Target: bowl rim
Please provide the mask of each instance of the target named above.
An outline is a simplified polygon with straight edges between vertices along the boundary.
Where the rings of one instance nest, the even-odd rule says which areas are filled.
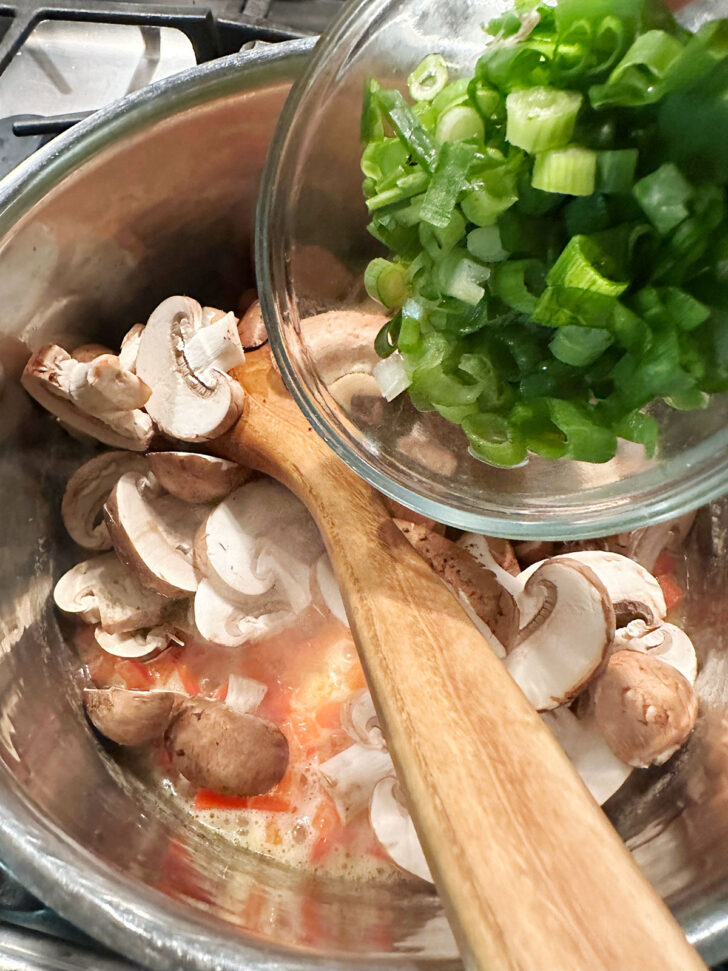
[[[4,813],[0,832],[0,856],[18,880],[48,906],[101,943],[145,967],[179,971],[182,967],[204,971],[238,971],[242,966],[251,971],[312,971],[340,971],[343,964],[362,971],[380,971],[388,966],[388,957],[363,958],[316,954],[269,943],[250,943],[227,927],[222,919],[193,910],[140,882],[90,852],[40,813],[4,764],[0,769],[0,806]],[[118,140],[132,136],[153,124],[202,103],[218,99],[263,83],[295,78],[295,68],[308,57],[317,39],[313,37],[264,45],[189,69],[154,83],[99,110],[33,154],[0,181],[0,240],[28,210],[65,178]]]
[[[388,497],[421,514],[452,527],[510,539],[544,541],[594,538],[628,531],[674,519],[707,504],[725,494],[728,475],[728,446],[721,461],[708,457],[707,451],[668,486],[657,476],[647,495],[636,501],[631,494],[600,500],[598,505],[563,506],[557,513],[545,503],[538,509],[528,507],[518,514],[511,510],[475,511],[464,502],[454,506],[409,487],[404,481],[405,476],[394,478],[377,466],[346,430],[336,428],[318,405],[285,342],[281,320],[295,309],[277,295],[290,293],[285,269],[276,266],[275,256],[279,214],[285,211],[284,195],[291,189],[283,174],[288,157],[289,142],[301,102],[309,88],[333,59],[338,74],[344,62],[344,51],[353,48],[361,31],[356,25],[363,9],[372,23],[383,15],[392,0],[357,0],[346,7],[319,42],[304,71],[294,85],[276,126],[261,184],[256,225],[256,269],[261,305],[275,359],[287,388],[316,432],[354,472]],[[708,16],[704,0],[697,0],[681,11],[681,19],[695,27]]]

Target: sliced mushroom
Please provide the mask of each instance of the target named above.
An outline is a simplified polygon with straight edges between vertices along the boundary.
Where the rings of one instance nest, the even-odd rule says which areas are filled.
[[[77,616],[88,623],[100,623],[107,633],[114,634],[152,627],[160,623],[164,617],[169,605],[168,599],[141,585],[119,560],[114,553],[107,553],[78,564],[69,571],[57,582],[54,592],[55,605],[65,613]]]
[[[698,711],[698,701],[690,683],[673,667],[655,657],[633,651],[620,651],[610,656],[606,669],[597,682],[593,693],[594,715],[597,726],[614,754],[624,762],[637,767],[663,764],[682,746],[694,728]]]
[[[147,630],[139,630],[112,634],[99,625],[94,632],[95,639],[99,646],[107,653],[114,656],[130,659],[136,659],[150,657],[166,649],[174,638],[170,629],[165,626],[151,628]]]
[[[169,495],[159,495],[155,483],[137,473],[129,472],[121,476],[111,493],[105,506],[106,523],[115,549],[120,558],[144,585],[168,597],[177,598],[192,594],[197,589],[199,578],[194,565],[194,536],[209,511],[206,506],[195,506]]]
[[[575,697],[598,669],[615,633],[614,613],[607,591],[594,572],[579,562],[567,557],[557,557],[546,561],[533,572],[517,600],[522,625],[515,643],[504,662],[510,673],[526,696],[539,711],[552,709]]]
[[[255,712],[263,700],[268,690],[265,684],[253,679],[232,674],[229,678],[225,703],[235,710],[243,714],[247,714]]]
[[[332,382],[328,389],[331,395],[344,410],[349,413],[355,412],[363,406],[367,407],[371,401],[382,401],[382,395],[379,385],[373,375],[363,372],[354,372],[343,375]]]
[[[200,568],[226,599],[234,602],[241,597],[248,598],[265,594],[275,586],[283,590],[293,610],[299,610],[311,601],[310,568],[324,550],[318,529],[300,500],[281,485],[269,479],[259,479],[250,482],[235,491],[219,504],[207,519],[196,548]]]
[[[122,340],[119,355],[119,360],[122,367],[128,371],[134,374],[136,373],[136,363],[141,336],[144,330],[144,325],[138,322],[129,330]]]
[[[333,800],[340,818],[344,823],[351,819],[368,806],[375,786],[383,777],[394,773],[393,763],[387,751],[356,742],[318,766],[318,770],[325,788]]]
[[[113,355],[112,349],[104,345],[97,343],[87,343],[77,347],[71,352],[71,356],[77,361],[83,363],[87,363],[103,355]]]
[[[370,810],[370,820],[375,836],[395,864],[402,869],[430,883],[434,882],[410,815],[404,803],[399,784],[395,777],[391,776],[383,779],[377,784],[372,795]]]
[[[612,648],[615,653],[621,650],[633,650],[656,657],[677,669],[690,683],[694,684],[697,677],[698,662],[694,646],[688,635],[676,625],[666,623],[651,629],[641,619],[630,622],[625,628],[617,630]]]
[[[103,506],[116,482],[126,472],[144,473],[147,467],[145,457],[132,452],[116,450],[102,453],[80,466],[68,481],[61,506],[61,513],[66,530],[75,542],[87,549],[96,550],[110,549],[112,545],[103,516]]]
[[[652,572],[659,556],[666,549],[677,553],[695,522],[696,512],[691,512],[677,519],[610,537],[608,544],[610,549],[637,561],[648,571]]]
[[[165,734],[165,744],[175,768],[189,781],[196,786],[231,796],[251,796],[265,793],[281,780],[288,766],[289,750],[285,737],[274,724],[250,714],[241,714],[226,704],[192,697],[181,704]]]
[[[414,547],[456,594],[460,595],[476,615],[495,635],[499,642],[508,644],[513,640],[518,629],[518,612],[513,597],[497,580],[492,570],[486,569],[466,550],[446,538],[422,525],[395,520],[400,529]]]
[[[595,800],[602,805],[620,788],[633,771],[632,767],[619,759],[611,750],[590,717],[580,718],[566,707],[542,713],[541,717],[564,750],[577,772]]]
[[[515,578],[520,576],[521,571],[512,548],[507,540],[499,540],[476,533],[464,533],[457,541],[457,545],[465,549],[481,564],[495,575],[499,583],[514,596],[518,595],[523,588],[523,581]]]
[[[426,526],[433,531],[444,535],[446,527],[432,519],[412,510],[395,500],[382,494],[381,498],[393,519],[400,520]]]
[[[386,749],[386,745],[370,692],[366,688],[351,696],[343,706],[341,720],[343,729],[355,741],[366,747],[381,749]]]
[[[98,379],[95,387],[88,384],[89,368],[93,368],[96,362],[82,363],[76,361],[60,347],[50,345],[37,350],[28,362],[21,378],[22,385],[34,399],[67,426],[115,448],[144,451],[148,448],[154,433],[154,426],[148,414],[136,407],[124,410],[108,407],[111,382],[103,367],[92,372]],[[79,401],[105,402],[101,415],[91,411]],[[134,388],[133,395],[129,400],[138,401],[140,396]],[[103,395],[99,390],[98,384],[103,388]],[[73,379],[73,394],[71,385]]]
[[[252,474],[250,470],[230,461],[207,455],[177,451],[171,452],[151,452],[147,454],[147,460],[156,480],[170,494],[189,503],[199,503],[218,502],[249,479]]]
[[[203,326],[202,309],[196,301],[181,295],[164,300],[152,313],[140,338],[135,372],[153,391],[145,406],[148,413],[165,434],[184,441],[206,441],[221,435],[237,420],[242,409],[243,393],[240,384],[225,372],[243,361],[243,352],[232,315],[214,324]]]
[[[529,566],[533,564],[549,558],[554,555],[554,543],[546,541],[522,541],[515,544],[514,551],[518,561],[522,565]]]
[[[386,315],[366,313],[354,310],[335,310],[301,320],[301,331],[307,350],[321,380],[328,386],[345,374],[358,373],[372,374],[374,367],[381,361],[374,348],[374,339],[387,320]]]
[[[331,562],[327,554],[323,553],[319,558],[313,568],[318,588],[325,606],[335,618],[348,627],[349,623],[345,608]]]
[[[245,598],[247,606],[240,602],[244,599],[239,595],[238,602],[233,603],[220,593],[213,583],[203,579],[199,584],[194,600],[194,617],[197,631],[204,640],[225,647],[235,647],[254,642],[281,630],[293,622],[295,616],[286,603],[268,594]]]
[[[567,558],[583,564],[593,571],[607,589],[615,611],[617,626],[621,628],[634,619],[643,619],[648,625],[657,626],[666,616],[665,600],[660,586],[656,579],[641,565],[620,554],[597,550],[563,553],[558,559]],[[540,565],[536,564],[519,575],[522,581],[527,580]]]
[[[176,711],[186,696],[180,693],[165,690],[135,691],[117,687],[84,689],[84,705],[89,720],[101,734],[120,745],[129,746],[141,746],[161,742],[165,732]]]
[[[249,308],[247,308],[238,325],[238,331],[242,345],[246,350],[259,348],[268,341],[268,337],[259,301],[256,299]]]
[[[72,401],[88,413],[97,415],[110,423],[119,422],[118,412],[123,414],[141,409],[149,398],[151,393],[149,387],[134,374],[123,369],[119,358],[112,354],[105,354],[86,362],[74,361],[67,371],[68,377],[68,388]]]

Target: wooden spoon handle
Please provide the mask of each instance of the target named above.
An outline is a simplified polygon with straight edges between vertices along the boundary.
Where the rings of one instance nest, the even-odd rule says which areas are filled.
[[[410,797],[414,820],[467,967],[491,971],[695,971],[705,966],[579,779],[565,755],[452,595],[403,537],[374,491],[345,467],[309,427],[262,360],[240,374],[249,393],[246,414],[236,430],[219,443],[220,453],[273,475],[298,494],[316,518],[334,566],[365,671],[397,769]]]

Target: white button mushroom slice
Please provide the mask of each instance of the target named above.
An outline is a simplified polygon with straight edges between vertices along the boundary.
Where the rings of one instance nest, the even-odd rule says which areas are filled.
[[[349,623],[345,608],[329,556],[324,552],[315,563],[314,568],[317,586],[325,605],[332,615],[343,624],[348,627]]]
[[[698,711],[698,700],[689,681],[670,665],[650,655],[628,650],[613,654],[593,690],[593,707],[595,722],[612,751],[626,763],[641,768],[663,764],[683,745],[694,728]]]
[[[316,526],[303,504],[285,487],[269,479],[259,479],[242,486],[222,501],[208,517],[197,547],[201,569],[232,602],[239,596],[252,597],[266,593],[278,582],[299,601],[310,602],[310,568],[323,551],[323,544]]]
[[[107,553],[76,565],[59,580],[54,591],[55,604],[65,613],[74,614],[89,623],[101,623],[105,630],[111,633],[121,633],[155,625],[161,621],[169,607],[169,600],[142,586],[113,553]]]
[[[328,386],[343,375],[358,372],[372,374],[374,367],[381,361],[374,348],[375,337],[388,318],[382,314],[363,313],[355,310],[335,310],[301,320],[301,332],[307,352],[311,359],[321,380]]]
[[[73,540],[86,549],[97,550],[110,549],[112,545],[103,516],[103,506],[110,492],[123,473],[134,471],[143,474],[147,469],[145,457],[134,452],[114,450],[102,453],[80,466],[68,481],[61,505],[61,514],[66,529]]]
[[[199,635],[206,641],[225,647],[236,647],[253,642],[282,630],[295,619],[294,613],[278,599],[269,595],[247,598],[247,606],[238,601],[234,603],[224,597],[210,581],[203,579],[199,585],[194,598],[194,620]]]
[[[94,637],[99,646],[108,654],[122,658],[133,659],[148,657],[167,648],[174,638],[167,626],[121,633],[111,633],[100,626],[94,630]]]
[[[616,553],[593,550],[561,554],[560,559],[567,558],[583,564],[592,570],[606,587],[614,607],[618,626],[624,626],[633,619],[640,618],[650,625],[655,626],[666,618],[666,606],[663,592],[657,580],[641,565],[626,557]],[[534,564],[522,573],[519,578],[522,582],[527,580],[541,564]]]
[[[319,765],[318,770],[324,787],[334,801],[340,820],[345,823],[368,806],[375,786],[380,780],[390,774],[394,774],[394,767],[391,758],[386,750],[378,749],[355,742],[351,746]]]
[[[88,343],[76,347],[71,353],[72,358],[80,363],[89,362],[103,355],[113,355],[112,349],[104,345],[96,343]]]
[[[256,711],[265,697],[268,689],[265,684],[256,680],[238,675],[232,674],[229,678],[225,703],[242,714],[252,713]]]
[[[240,415],[243,403],[243,391],[238,382],[228,376],[224,368],[241,351],[236,329],[234,339],[226,322],[220,335],[215,324],[203,327],[201,306],[189,297],[175,296],[163,301],[152,313],[141,335],[136,362],[136,374],[153,390],[145,409],[165,434],[184,441],[206,441],[221,435],[231,427]],[[193,347],[193,359],[210,363],[201,370],[195,370],[187,356],[189,343],[200,333],[205,333]],[[213,359],[212,338],[217,339],[222,367],[218,367]],[[232,343],[237,338],[237,351]]]
[[[209,511],[207,507],[189,504],[173,496],[154,494],[155,484],[143,476],[130,471],[121,477],[112,491],[105,506],[105,515],[109,533],[117,553],[121,559],[143,584],[168,597],[177,598],[192,594],[197,588],[199,577],[194,565],[194,537]]]
[[[170,494],[189,503],[218,502],[250,478],[252,471],[231,461],[208,455],[178,451],[147,453],[146,459],[157,481]]]
[[[579,718],[565,706],[555,710],[541,713],[541,717],[563,749],[593,797],[602,806],[624,783],[634,769],[622,761],[613,753],[590,718]]]
[[[620,650],[633,650],[656,657],[677,669],[693,685],[697,677],[698,662],[694,646],[688,635],[676,625],[666,623],[651,629],[641,619],[630,622],[625,628],[617,630],[612,648],[613,653]]]
[[[185,344],[185,357],[189,366],[193,372],[204,375],[215,369],[225,372],[230,371],[244,363],[244,352],[237,329],[238,321],[233,313],[229,312],[202,326]]]
[[[399,783],[395,777],[391,776],[380,780],[373,791],[370,808],[370,820],[375,836],[395,864],[402,869],[430,883],[434,882],[411,817],[401,798]]]
[[[489,538],[483,535],[474,533],[464,533],[457,541],[457,545],[465,549],[483,566],[494,573],[498,581],[511,595],[516,596],[522,591],[524,584],[520,576],[513,575],[499,564],[494,556],[489,543]]]
[[[347,699],[342,708],[341,719],[342,728],[354,741],[371,748],[386,749],[386,745],[370,692],[366,689],[362,689]]]
[[[138,322],[129,330],[122,340],[118,357],[121,365],[125,370],[133,374],[136,374],[136,362],[141,335],[144,329],[144,325]]]
[[[382,394],[379,384],[372,374],[361,372],[354,372],[343,375],[332,382],[328,389],[331,395],[344,410],[348,412],[352,410],[355,398],[376,399],[381,402]]]
[[[678,552],[691,529],[697,513],[691,512],[677,519],[617,535],[609,538],[609,549],[633,559],[652,572],[659,556],[665,550]]]
[[[551,710],[577,695],[599,667],[615,633],[614,612],[605,587],[591,570],[578,561],[564,557],[556,557],[545,562],[531,575],[517,601],[522,625],[515,644],[503,662],[526,696],[538,710]]]
[[[238,331],[242,345],[246,349],[254,349],[266,344],[268,337],[259,301],[256,301],[247,309],[238,324]]]
[[[69,383],[72,371],[77,367],[85,367],[77,363],[60,347],[51,344],[36,351],[28,362],[21,378],[21,382],[26,391],[42,406],[54,415],[66,426],[112,447],[128,449],[134,451],[144,451],[148,448],[154,433],[153,423],[149,415],[138,409],[127,411],[105,411],[102,416],[89,413],[72,400]]]
[[[125,370],[121,366],[119,358],[111,354],[104,354],[88,362],[73,361],[73,366],[68,368],[68,389],[72,400],[86,412],[103,417],[107,415],[112,416],[117,412],[129,412],[142,408],[151,395],[150,389],[137,375]]]

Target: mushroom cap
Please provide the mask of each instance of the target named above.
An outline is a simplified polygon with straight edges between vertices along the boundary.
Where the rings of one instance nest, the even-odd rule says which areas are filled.
[[[118,413],[134,412],[144,406],[151,393],[146,384],[135,374],[122,368],[119,357],[112,354],[103,354],[87,362],[78,362],[74,360],[68,370],[68,387],[71,399],[88,413],[99,416],[109,424],[116,425],[120,420]]]
[[[389,776],[378,782],[373,792],[370,807],[370,820],[375,836],[395,864],[402,869],[430,883],[434,882],[411,817],[401,797],[399,783],[395,777]]]
[[[617,757],[628,764],[638,767],[663,764],[683,745],[694,727],[698,711],[698,701],[690,683],[672,666],[654,657],[633,651],[620,651],[610,656],[606,669],[596,684],[593,695],[595,721],[606,742]]]
[[[319,765],[318,770],[324,787],[334,802],[341,821],[345,823],[356,816],[368,806],[377,783],[386,776],[394,774],[394,766],[388,752],[383,748],[377,748],[356,742]]]
[[[658,625],[666,617],[666,606],[663,592],[657,580],[640,564],[618,553],[596,550],[588,550],[562,554],[559,558],[572,559],[590,568],[597,576],[607,590],[615,610],[617,626],[622,627],[634,619],[641,618],[649,625]],[[521,579],[526,580],[540,564],[536,564],[521,573]]]
[[[126,370],[134,374],[136,373],[136,362],[140,340],[145,326],[139,322],[131,327],[122,340],[119,355],[119,360],[122,367]]]
[[[238,331],[242,345],[247,350],[255,349],[265,344],[268,340],[267,332],[263,318],[260,303],[257,298],[245,312],[238,324]]]
[[[194,360],[203,363],[221,357],[223,370],[213,364],[196,371],[186,355],[187,346],[201,330],[212,330],[217,324],[203,327],[201,306],[195,301],[185,296],[173,296],[162,302],[152,313],[140,337],[136,363],[136,373],[153,391],[145,406],[147,412],[165,434],[183,441],[208,441],[227,431],[238,418],[242,409],[243,391],[239,384],[226,374],[232,336],[227,327],[219,342],[213,342],[215,346],[199,346]],[[235,337],[240,347],[236,329]]]
[[[698,661],[695,648],[689,636],[680,628],[675,625],[666,623],[656,628],[649,628],[641,619],[630,622],[625,628],[617,630],[612,648],[615,653],[620,650],[635,650],[657,658],[674,667],[692,684],[697,680]]]
[[[103,516],[103,506],[110,492],[123,473],[132,471],[143,474],[147,469],[145,456],[129,451],[114,450],[104,452],[81,465],[68,481],[61,504],[61,515],[67,531],[73,540],[84,548],[92,550],[109,550],[113,546]]]
[[[71,353],[74,360],[84,363],[90,362],[99,357],[105,355],[113,355],[113,349],[99,343],[86,343],[75,348]]]
[[[280,781],[287,768],[289,756],[288,742],[276,725],[250,714],[241,714],[226,704],[199,698],[192,698],[182,703],[165,734],[165,744],[175,768],[194,785],[230,796],[250,796],[265,793]]]
[[[400,520],[394,520],[412,545],[444,581],[469,607],[503,645],[512,642],[518,629],[518,611],[513,597],[498,581],[493,571],[482,566],[467,550],[425,526]]]
[[[341,717],[342,729],[355,741],[370,748],[386,749],[386,745],[371,694],[367,689],[363,689],[351,696],[344,704]]]
[[[295,616],[286,602],[273,591],[254,597],[244,598],[240,595],[235,602],[230,601],[210,580],[204,579],[200,582],[194,598],[194,618],[197,631],[204,641],[231,648],[254,642],[281,630],[293,622]]]
[[[178,451],[152,452],[147,454],[147,460],[156,480],[170,494],[189,503],[203,503],[220,501],[232,491],[249,479],[252,471],[231,461],[208,455]]]
[[[150,416],[138,409],[126,412],[105,412],[103,418],[89,413],[72,399],[68,382],[70,367],[76,362],[61,348],[54,345],[47,345],[34,353],[26,365],[21,380],[22,386],[41,406],[58,418],[60,422],[80,433],[112,447],[137,451],[144,451],[148,448],[154,433],[154,427]],[[87,365],[77,364],[81,368]]]
[[[310,568],[323,551],[323,544],[317,527],[304,505],[285,487],[269,479],[256,479],[235,490],[209,514],[196,547],[200,569],[229,601],[234,602],[242,597],[241,603],[249,606],[249,598],[265,594],[275,586],[295,611],[302,609],[310,603]]]
[[[165,732],[176,710],[185,698],[182,694],[166,690],[134,691],[118,687],[85,689],[83,695],[84,705],[88,718],[96,729],[108,739],[124,746],[140,746],[161,742]]]
[[[522,626],[515,646],[507,656],[504,663],[524,694],[539,711],[552,709],[575,697],[598,669],[615,633],[614,611],[605,587],[588,567],[569,557],[557,557],[546,561],[533,571],[517,601]]]
[[[163,619],[169,604],[167,599],[143,586],[113,553],[107,553],[79,563],[60,578],[54,590],[54,600],[59,609],[65,613],[77,616],[88,623],[101,623],[104,631],[110,634],[122,633],[156,625]]]
[[[600,733],[594,723],[593,717],[579,718],[565,706],[552,711],[542,712],[540,716],[562,747],[591,794],[598,804],[602,805],[621,787],[634,769],[622,761],[613,753]]]
[[[149,657],[160,652],[168,647],[173,637],[170,629],[166,627],[157,627],[146,630],[141,630],[119,633],[111,633],[98,626],[94,632],[94,637],[99,646],[107,653],[114,656],[130,659],[137,659]]]
[[[121,476],[106,502],[105,516],[110,538],[119,557],[142,584],[170,598],[186,597],[197,589],[199,578],[194,565],[194,535],[209,511],[206,506],[195,506],[169,495],[155,495],[155,484],[143,476],[130,471]]]
[[[511,546],[507,540],[499,540],[472,532],[463,534],[457,541],[457,545],[463,548],[484,567],[492,572],[502,587],[514,596],[518,596],[523,588],[523,582],[520,576],[520,570]]]

